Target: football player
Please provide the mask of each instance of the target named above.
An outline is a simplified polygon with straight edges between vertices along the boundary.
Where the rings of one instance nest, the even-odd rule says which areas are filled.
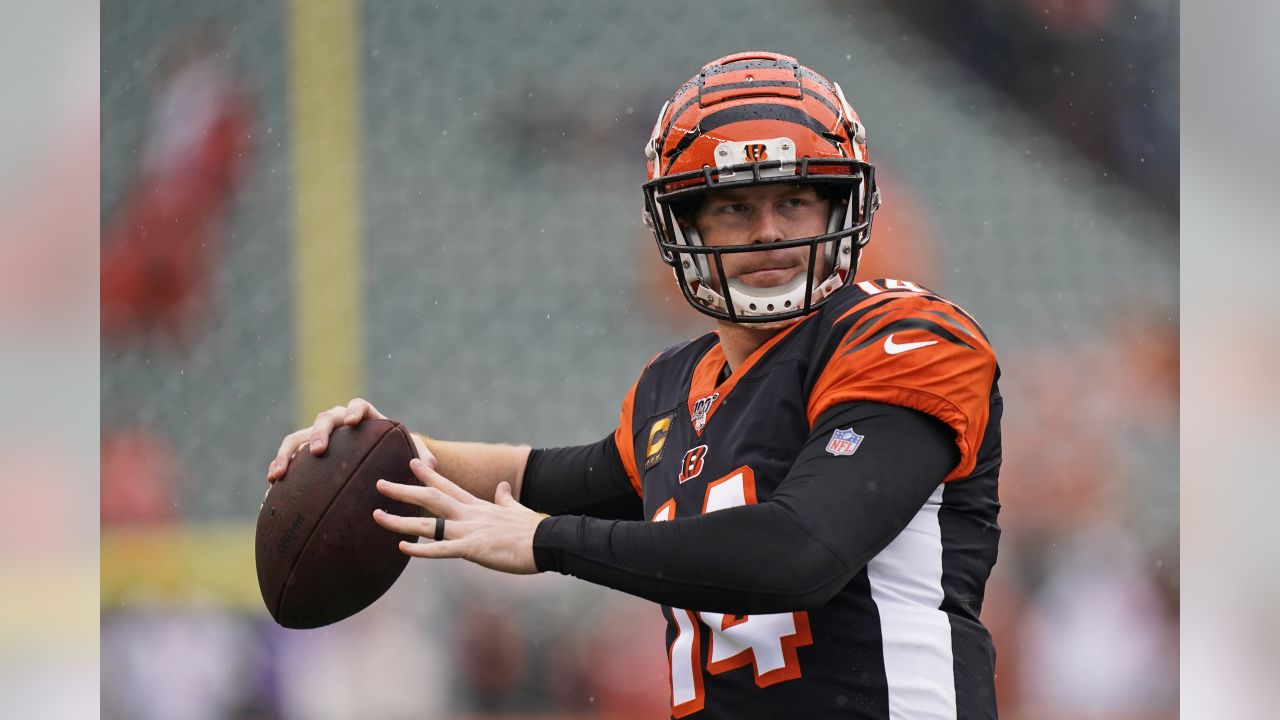
[[[383,527],[425,539],[400,548],[415,558],[459,557],[508,573],[565,573],[661,603],[666,617],[672,717],[995,718],[992,640],[979,619],[986,581],[996,559],[1001,404],[995,355],[980,327],[964,309],[907,280],[854,278],[880,199],[862,124],[838,85],[783,54],[750,51],[714,60],[681,87],[662,109],[644,150],[648,167],[643,209],[661,257],[692,307],[715,319],[716,331],[661,352],[649,361],[624,399],[617,428],[594,445],[549,449],[461,443],[416,436],[421,458],[411,466],[422,488],[380,482],[383,494],[423,507],[435,518],[374,515]],[[320,414],[312,426],[285,437],[267,479],[281,478],[290,458],[305,442],[320,455],[333,428],[382,415],[360,398]]]

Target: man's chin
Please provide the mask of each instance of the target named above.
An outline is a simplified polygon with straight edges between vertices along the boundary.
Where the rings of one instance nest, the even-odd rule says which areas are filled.
[[[783,320],[776,320],[767,322],[745,323],[733,323],[736,325],[750,330],[763,331],[774,331],[784,329],[804,319],[803,317],[796,317]]]

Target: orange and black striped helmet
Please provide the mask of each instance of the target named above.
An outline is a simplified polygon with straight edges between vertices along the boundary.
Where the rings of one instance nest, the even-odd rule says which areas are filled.
[[[742,323],[768,323],[799,317],[819,307],[832,292],[852,281],[862,247],[868,242],[872,218],[880,202],[872,165],[869,161],[864,127],[838,85],[785,55],[769,52],[744,52],[714,60],[681,87],[661,110],[646,148],[648,182],[644,184],[646,224],[653,230],[663,261],[672,267],[684,295],[694,308],[713,317]],[[772,183],[810,184],[833,201],[827,233],[764,246],[705,247],[692,223],[679,223],[708,191]],[[811,248],[808,274],[778,288],[751,288],[725,277],[720,257],[724,253],[748,252],[807,245]],[[819,256],[826,258],[821,267],[814,266]]]

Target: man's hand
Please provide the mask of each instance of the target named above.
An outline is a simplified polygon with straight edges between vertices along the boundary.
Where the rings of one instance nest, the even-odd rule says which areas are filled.
[[[504,481],[497,486],[494,503],[479,499],[436,472],[434,458],[414,459],[409,468],[424,486],[418,487],[378,480],[378,491],[388,497],[421,507],[435,517],[403,517],[375,510],[373,516],[378,524],[394,532],[428,538],[436,536],[438,517],[444,520],[444,539],[439,541],[413,543],[402,541],[399,548],[407,555],[426,558],[462,558],[491,569],[517,574],[537,573],[533,552],[533,538],[538,524],[547,516],[524,507],[512,495],[510,484]]]
[[[316,456],[322,455],[327,448],[328,439],[333,430],[341,425],[354,426],[366,418],[388,419],[365,399],[357,398],[352,400],[345,406],[339,405],[318,414],[312,426],[295,431],[284,438],[275,457],[270,464],[266,478],[268,484],[273,483],[284,476],[291,461],[304,446],[308,446],[311,453]],[[423,448],[419,448],[419,454],[424,457],[422,453]]]

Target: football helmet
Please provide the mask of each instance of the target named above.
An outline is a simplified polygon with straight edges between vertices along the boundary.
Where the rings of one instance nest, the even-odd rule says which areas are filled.
[[[831,293],[852,281],[862,248],[868,242],[873,216],[881,201],[868,155],[865,129],[838,85],[786,55],[768,52],[744,52],[723,57],[706,65],[663,105],[645,149],[649,181],[644,184],[646,225],[653,231],[662,261],[671,266],[685,298],[696,310],[719,319],[754,325],[796,319],[821,306]],[[809,184],[832,203],[825,234],[767,244],[707,247],[691,221],[700,201],[709,191],[772,183]],[[809,246],[808,271],[779,287],[752,287],[725,276],[722,254],[759,251]]]

